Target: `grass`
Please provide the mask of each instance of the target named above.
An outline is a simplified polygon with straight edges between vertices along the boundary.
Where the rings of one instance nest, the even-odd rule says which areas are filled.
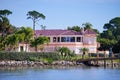
[[[80,55],[68,56],[64,57],[57,53],[51,52],[53,53],[49,52],[48,53],[44,53],[36,52],[38,53],[34,52],[0,52],[0,60],[9,60],[22,61],[26,61],[24,60],[29,61],[40,61],[48,63],[52,63],[53,61],[62,60],[68,60],[75,61],[79,59],[82,59],[82,55]],[[89,57],[89,55],[85,55],[84,58],[84,59],[95,58],[96,58],[96,54],[92,54],[91,56],[93,57]],[[118,60],[114,60],[114,62],[120,62],[119,59]],[[112,60],[107,60],[107,62],[110,62]]]

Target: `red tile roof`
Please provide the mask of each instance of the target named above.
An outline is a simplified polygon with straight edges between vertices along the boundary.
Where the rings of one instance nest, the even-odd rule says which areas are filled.
[[[46,36],[57,35],[82,35],[81,32],[77,32],[72,30],[36,30],[35,32],[36,36],[42,35]],[[84,32],[86,33],[84,34],[90,34],[95,33],[95,32],[88,30]]]
[[[95,34],[97,33],[92,30],[93,29],[88,29],[86,30],[85,30],[84,34]]]

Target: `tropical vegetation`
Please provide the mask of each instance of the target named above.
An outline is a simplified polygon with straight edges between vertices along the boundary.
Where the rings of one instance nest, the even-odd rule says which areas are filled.
[[[62,59],[69,59],[76,56],[74,52],[71,52],[69,48],[65,47],[59,47],[58,46],[57,51],[62,57]]]
[[[45,15],[34,10],[33,11],[29,11],[27,14],[28,18],[27,16],[27,19],[32,19],[33,23],[33,30],[35,31],[36,22],[37,22],[41,19],[45,19]]]
[[[39,50],[43,51],[44,47],[45,44],[46,46],[49,42],[49,40],[48,38],[43,36],[39,37],[36,37],[35,32],[35,28],[38,21],[42,19],[45,19],[46,16],[43,14],[34,10],[32,11],[28,11],[27,15],[27,19],[31,19],[33,22],[33,29],[29,27],[16,27],[11,24],[8,18],[8,16],[12,14],[12,11],[8,10],[4,9],[6,10],[0,10],[0,51],[16,51],[16,50],[18,47],[19,43],[25,43],[26,45],[26,50],[29,43],[31,47],[34,47],[36,52]],[[77,26],[68,27],[67,29],[70,30],[74,30],[79,32],[80,30],[84,29],[84,30],[88,29],[92,29],[93,30],[98,34],[97,39],[97,40],[100,44],[101,45],[99,49],[98,47],[98,50],[109,50],[112,46],[114,54],[115,53],[120,53],[120,49],[119,51],[120,45],[120,17],[116,17],[112,19],[109,22],[104,24],[103,29],[104,29],[103,32],[100,33],[97,29],[94,29],[92,24],[88,22],[82,24],[83,27]],[[72,52],[66,47],[62,47],[57,49],[57,53],[58,51],[62,57],[63,58],[69,58],[69,56],[74,56],[73,52]],[[84,59],[84,54],[88,52],[88,49],[84,48],[80,50],[83,52],[83,56],[82,56]],[[42,25],[41,27],[43,30],[47,27]]]
[[[36,47],[36,45],[41,45],[45,43],[48,43],[49,42],[47,38],[43,36],[44,37],[33,38],[37,36],[34,35],[35,26],[36,22],[40,19],[45,19],[45,16],[43,14],[36,11],[29,11],[27,14],[28,18],[27,16],[27,19],[32,19],[33,21],[33,29],[32,29],[29,27],[22,27],[18,28],[11,25],[8,18],[6,17],[8,16],[13,13],[9,10],[0,10],[0,50],[2,51],[6,50],[4,51],[16,51],[16,50],[18,47],[19,43],[22,43],[26,44],[26,48],[25,48],[26,50],[24,51],[27,51],[27,48],[30,43],[32,44],[30,45]],[[37,39],[37,44],[36,42]],[[36,50],[37,52],[37,49]]]
[[[79,49],[80,51],[81,53],[82,51],[82,59],[84,59],[85,54],[87,54],[89,50],[89,49],[84,47],[84,48]]]
[[[103,27],[104,29],[104,31],[98,35],[98,42],[100,42],[101,46],[99,49],[100,50],[109,50],[112,46],[113,48],[114,53],[119,52],[120,52],[118,46],[119,48],[118,44],[119,46],[120,36],[120,17],[116,17],[112,19],[107,23],[105,23]]]
[[[49,42],[49,41],[48,37],[42,36],[44,37],[38,37],[33,40],[32,40],[30,45],[31,47],[35,47],[35,51],[37,52],[38,50],[38,46],[41,51],[42,51],[44,47],[43,46],[44,44],[48,44]]]
[[[56,53],[49,53],[51,52],[47,53],[33,52],[29,53],[31,52],[0,52],[0,60],[10,60],[23,61],[48,61],[48,62],[56,60],[61,60],[61,55],[60,55]]]

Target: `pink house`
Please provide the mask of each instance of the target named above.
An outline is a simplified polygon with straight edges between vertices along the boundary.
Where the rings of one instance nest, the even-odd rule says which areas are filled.
[[[79,50],[82,48],[84,48],[84,47],[89,49],[89,53],[96,53],[97,51],[97,46],[96,35],[97,35],[93,30],[89,29],[85,31],[83,31],[83,30],[79,32],[78,32],[71,30],[37,30],[35,31],[36,37],[42,36],[46,36],[49,37],[50,41],[50,43],[46,45],[44,45],[44,51],[47,52],[52,52],[56,51],[56,48],[61,47],[67,47],[72,51],[73,51],[77,54],[83,53]],[[19,51],[21,51],[21,49],[25,50],[26,47],[28,49],[26,49],[28,52],[32,52],[35,50],[29,46],[25,47],[24,45],[23,47],[21,43],[19,46],[18,52]]]

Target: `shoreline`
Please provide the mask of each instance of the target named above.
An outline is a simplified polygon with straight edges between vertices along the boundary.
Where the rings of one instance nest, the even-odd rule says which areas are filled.
[[[79,64],[79,65],[75,63],[77,62],[73,61],[63,61],[65,60],[57,61],[53,61],[52,63],[37,61],[6,61],[2,60],[4,61],[0,61],[0,67],[6,67],[4,66],[8,67],[6,66],[15,67],[32,67],[36,66],[34,67],[39,66],[77,66],[82,65],[84,64]]]
[[[37,67],[41,68],[56,67],[57,68],[62,67],[60,68],[65,67],[67,68],[72,67],[96,67],[98,66],[88,66],[82,63],[77,64],[76,61],[63,61],[65,60],[57,61],[53,61],[52,63],[37,61],[13,61],[15,60],[8,61],[2,60],[4,61],[0,61],[0,69],[5,68],[14,67],[12,68],[21,67]],[[120,63],[118,62],[114,62],[113,65],[115,68],[120,68]],[[99,62],[99,66],[98,67],[104,67],[104,62],[100,61],[102,62]],[[111,67],[111,63],[109,62],[107,62],[106,67],[106,68],[109,67],[107,68]]]

